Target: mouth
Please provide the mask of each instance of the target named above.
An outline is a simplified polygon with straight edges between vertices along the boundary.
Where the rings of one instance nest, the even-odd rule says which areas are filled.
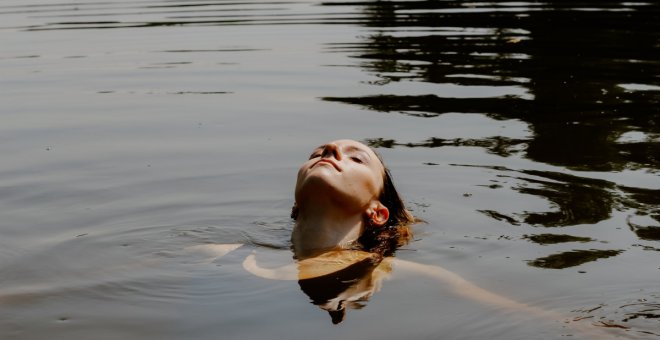
[[[333,161],[329,159],[322,159],[318,161],[312,166],[315,166],[321,164],[329,164],[333,166],[336,170],[340,172],[342,171],[338,165]]]

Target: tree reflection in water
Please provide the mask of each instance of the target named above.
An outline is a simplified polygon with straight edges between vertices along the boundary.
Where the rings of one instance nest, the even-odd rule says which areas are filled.
[[[497,119],[522,119],[533,129],[534,137],[527,141],[526,156],[536,161],[563,166],[576,170],[609,171],[633,167],[647,167],[658,170],[660,149],[657,139],[660,128],[656,122],[660,121],[660,62],[656,59],[660,52],[660,5],[652,4],[623,6],[617,3],[599,3],[597,10],[577,10],[588,5],[569,1],[553,1],[541,3],[472,3],[473,12],[461,1],[379,1],[363,3],[367,26],[381,29],[362,43],[333,46],[353,53],[357,58],[364,59],[363,67],[381,78],[381,83],[409,81],[475,86],[516,86],[526,89],[531,97],[513,95],[491,98],[449,98],[436,93],[411,96],[385,95],[358,97],[329,97],[324,99],[362,105],[382,112],[399,112],[421,117],[433,117],[447,112],[482,113]],[[630,131],[642,132],[646,138],[631,143],[616,143],[618,138]],[[634,89],[653,89],[649,91],[638,91]],[[337,6],[343,3],[325,3]]]
[[[523,88],[526,93],[491,97],[452,98],[439,93],[412,95],[395,95],[389,94],[349,97],[328,97],[324,100],[360,105],[376,111],[399,113],[426,120],[445,113],[479,113],[498,120],[517,119],[527,123],[532,133],[531,138],[515,139],[499,136],[477,139],[447,139],[432,137],[420,142],[405,142],[379,138],[366,141],[373,147],[437,147],[456,146],[479,147],[502,157],[519,154],[528,159],[573,170],[606,172],[641,169],[653,173],[660,173],[660,126],[660,62],[657,58],[660,53],[660,5],[651,3],[577,3],[569,1],[518,3],[505,2],[467,3],[456,1],[378,1],[366,2],[324,3],[328,6],[356,5],[363,8],[365,19],[360,23],[373,29],[374,33],[360,43],[334,44],[332,48],[347,51],[363,61],[360,66],[381,79],[372,84],[379,85],[405,81],[468,86],[505,87]],[[557,207],[556,211],[528,213],[510,216],[494,211],[483,211],[489,216],[513,224],[552,227],[592,224],[609,218],[613,210],[629,209],[660,222],[660,190],[625,187],[611,182],[566,174],[535,171],[520,171],[515,176],[526,185],[512,188],[522,193],[546,198]],[[643,240],[657,240],[657,228],[646,226],[630,227]],[[631,134],[636,136],[631,140],[625,140]]]
[[[501,157],[517,155],[533,161],[571,170],[572,174],[533,170],[515,170],[502,167],[482,166],[498,173],[497,178],[513,178],[511,190],[548,200],[551,211],[507,213],[494,210],[480,210],[484,215],[521,228],[552,228],[594,224],[611,219],[614,212],[619,211],[660,222],[660,190],[625,186],[611,181],[591,178],[579,172],[608,172],[635,171],[660,174],[660,28],[660,4],[649,2],[640,3],[556,1],[536,2],[376,1],[366,2],[324,3],[328,6],[360,6],[365,16],[359,23],[374,32],[360,43],[334,44],[328,48],[350,53],[359,60],[362,68],[379,79],[369,83],[383,88],[382,94],[345,97],[325,97],[330,101],[362,106],[375,111],[406,115],[413,119],[428,120],[446,113],[481,114],[496,120],[520,120],[528,125],[531,137],[444,138],[433,135],[422,141],[401,141],[376,137],[366,141],[371,147],[392,148],[476,147]],[[623,249],[586,249],[569,250],[527,261],[528,265],[545,269],[563,269],[620,255]],[[485,93],[458,98],[441,92],[398,95],[388,91],[387,86],[396,83],[420,83],[483,88]],[[559,233],[542,233],[523,237],[539,245],[570,243],[581,249],[598,240]],[[625,300],[618,309],[628,308],[630,318],[658,318],[658,305],[646,302],[634,305]],[[660,241],[660,227],[639,224],[628,218],[628,226],[638,240]],[[509,94],[489,95],[487,89],[508,89]],[[506,181],[493,180],[489,188],[500,189]],[[632,244],[656,253],[660,247]],[[584,310],[585,318],[593,318],[593,310]]]

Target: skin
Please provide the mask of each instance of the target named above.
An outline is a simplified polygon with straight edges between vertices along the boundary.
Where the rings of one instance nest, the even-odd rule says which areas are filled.
[[[297,258],[306,258],[336,248],[345,249],[354,244],[367,225],[378,227],[384,225],[389,216],[389,210],[377,199],[383,189],[384,167],[374,152],[364,144],[351,140],[338,140],[323,145],[313,150],[308,160],[302,164],[298,172],[295,191],[295,196],[298,215],[292,236]]]

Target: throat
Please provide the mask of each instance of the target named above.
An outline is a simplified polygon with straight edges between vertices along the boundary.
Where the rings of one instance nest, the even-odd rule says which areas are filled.
[[[312,220],[299,217],[292,234],[292,244],[297,257],[304,258],[317,255],[328,251],[344,249],[355,249],[359,247],[358,240],[361,234],[363,224],[361,216],[357,218],[337,220]]]

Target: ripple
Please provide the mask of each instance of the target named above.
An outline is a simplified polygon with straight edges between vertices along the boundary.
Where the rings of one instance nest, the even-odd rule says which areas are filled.
[[[74,3],[16,6],[0,6],[0,17],[26,15],[32,24],[24,26],[4,27],[28,31],[113,29],[179,26],[216,26],[239,25],[289,25],[323,23],[360,22],[360,17],[349,11],[345,12],[319,11],[317,7],[305,2],[295,1],[238,1],[232,2],[204,1],[192,3],[181,1],[163,1],[159,3],[138,1],[134,2],[118,2]],[[64,19],[72,19],[63,21],[46,21],[50,19]],[[109,20],[105,18],[122,18],[122,20]],[[83,17],[86,20],[75,20]]]

